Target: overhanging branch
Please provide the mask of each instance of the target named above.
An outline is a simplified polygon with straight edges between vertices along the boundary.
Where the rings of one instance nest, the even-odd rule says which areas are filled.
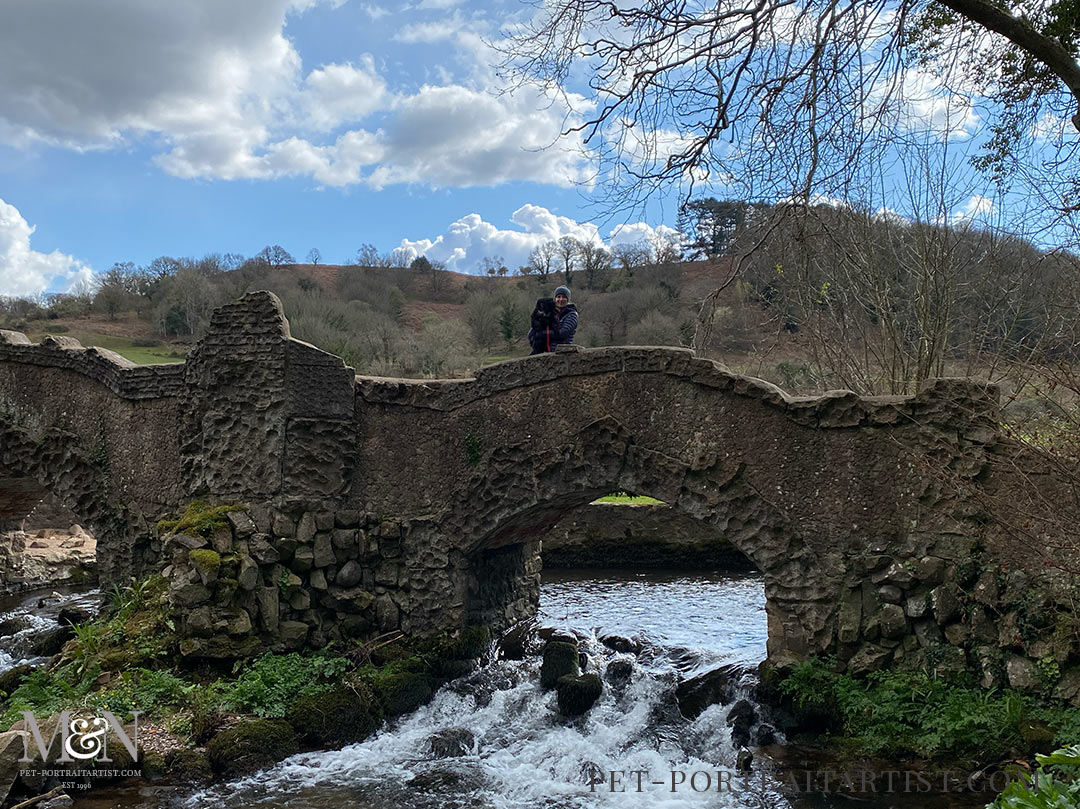
[[[971,21],[1003,36],[1044,64],[1064,83],[1080,107],[1080,66],[1074,57],[1056,38],[1039,33],[1026,19],[1014,17],[1007,11],[985,0],[938,0],[941,4]],[[1080,132],[1080,110],[1072,118],[1073,126]]]

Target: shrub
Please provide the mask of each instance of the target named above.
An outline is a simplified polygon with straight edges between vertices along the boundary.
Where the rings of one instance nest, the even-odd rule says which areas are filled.
[[[1026,746],[1022,731],[1024,720],[1033,719],[1045,722],[1057,735],[1058,739],[1080,727],[1080,709],[1042,706],[1011,691],[991,691],[955,685],[919,672],[876,671],[863,680],[831,672],[822,661],[812,660],[797,666],[779,688],[802,729],[816,731],[832,729],[848,736],[860,752],[873,755],[897,755],[912,753],[927,757],[969,757],[983,761],[1005,757]]]

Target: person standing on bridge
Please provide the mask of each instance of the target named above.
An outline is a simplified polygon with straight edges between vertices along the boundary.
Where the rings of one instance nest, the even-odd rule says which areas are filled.
[[[554,292],[554,300],[543,298],[538,300],[532,314],[531,326],[528,337],[532,350],[532,354],[554,351],[558,344],[572,344],[574,336],[579,320],[576,306],[570,302],[570,289],[565,286],[558,286]]]

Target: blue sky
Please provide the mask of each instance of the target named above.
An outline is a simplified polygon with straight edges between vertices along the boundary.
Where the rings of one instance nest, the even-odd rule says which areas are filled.
[[[532,90],[503,95],[492,66],[497,57],[485,42],[530,9],[514,0],[419,0],[409,3],[322,0],[174,0],[167,4],[133,0],[12,0],[0,15],[0,244],[0,295],[62,290],[120,260],[144,264],[161,255],[199,257],[212,251],[252,255],[268,244],[281,244],[300,261],[314,246],[328,263],[344,263],[365,241],[385,252],[403,244],[471,272],[485,255],[501,255],[515,267],[539,241],[567,234],[608,239],[621,223],[623,241],[649,235],[652,225],[674,224],[675,206],[658,201],[646,215],[650,224],[596,219],[587,184],[594,167],[578,139],[559,139],[568,109]]]
[[[657,196],[632,220],[611,218],[590,197],[597,158],[578,137],[559,134],[592,108],[582,96],[546,96],[532,87],[509,93],[492,66],[500,56],[487,44],[536,11],[518,0],[226,0],[7,0],[0,11],[0,295],[30,295],[67,289],[122,260],[144,265],[160,255],[197,258],[211,252],[250,254],[279,243],[301,261],[314,247],[326,263],[344,263],[366,242],[386,252],[400,246],[445,262],[453,269],[474,273],[484,256],[501,256],[516,268],[538,242],[566,235],[615,243],[648,238],[676,223],[677,196]],[[967,102],[956,107],[915,74],[904,79],[917,91],[903,114],[910,120],[944,121],[951,142],[973,143],[981,120]],[[986,216],[997,209],[982,182],[960,188],[947,214]],[[725,197],[725,188],[705,188],[699,191]]]

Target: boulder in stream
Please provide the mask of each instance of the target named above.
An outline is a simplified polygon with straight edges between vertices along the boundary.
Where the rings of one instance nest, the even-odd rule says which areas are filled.
[[[577,716],[583,714],[590,709],[602,693],[603,687],[600,677],[595,674],[587,674],[579,676],[569,675],[561,677],[557,682],[557,702],[560,712],[566,716]]]
[[[727,717],[727,725],[732,728],[732,742],[737,747],[744,747],[750,742],[750,730],[757,718],[753,705],[747,699],[741,699],[734,704]]]
[[[579,659],[578,648],[576,644],[562,641],[550,641],[543,649],[543,660],[540,673],[541,684],[542,688],[553,688],[563,676],[576,676],[579,672]]]
[[[221,732],[214,736],[207,745],[207,754],[214,770],[227,777],[235,777],[268,767],[297,752],[299,747],[295,733],[287,722],[281,720],[255,719]]]
[[[453,758],[467,755],[472,752],[475,742],[475,737],[471,730],[463,728],[452,728],[439,731],[428,738],[428,742],[432,755],[436,758]]]
[[[676,696],[681,714],[688,719],[695,719],[708,707],[714,704],[727,704],[730,700],[729,687],[738,670],[731,666],[722,666],[718,668],[680,682],[676,690]]]

